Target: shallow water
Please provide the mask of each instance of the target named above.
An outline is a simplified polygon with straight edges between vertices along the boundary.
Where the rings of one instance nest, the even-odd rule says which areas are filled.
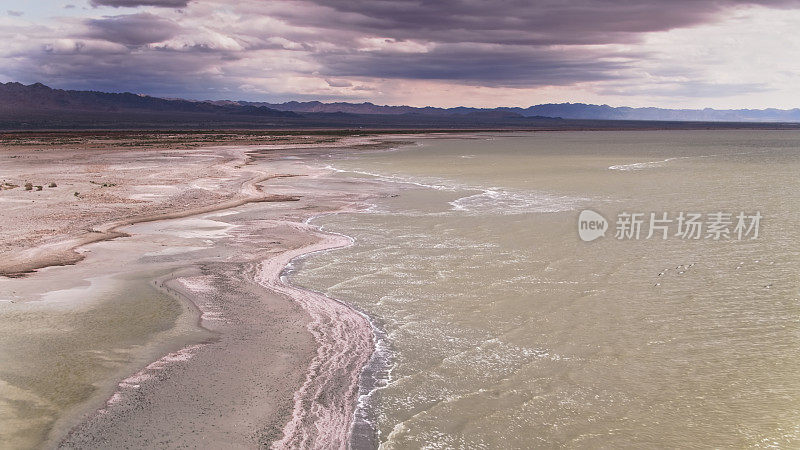
[[[354,247],[312,256],[290,275],[293,282],[347,301],[369,314],[386,333],[390,343],[392,370],[387,386],[370,394],[368,402],[378,441],[385,448],[668,447],[771,446],[794,447],[800,444],[800,337],[798,290],[800,133],[737,131],[651,131],[643,132],[562,132],[493,136],[476,139],[426,139],[423,145],[332,162],[343,177],[376,177],[406,186],[398,197],[379,199],[370,212],[322,217],[313,223],[356,238]],[[759,239],[646,239],[616,240],[614,220],[620,212],[667,213],[761,212]],[[578,239],[577,216],[584,207],[600,212],[611,222],[607,236],[590,243]]]
[[[81,248],[87,257],[80,264],[45,268],[27,277],[1,280],[0,286],[0,382],[0,448],[40,448],[46,439],[59,439],[78,418],[103,405],[104,400],[112,394],[117,380],[124,378],[166,353],[212,337],[211,333],[197,327],[196,312],[159,288],[157,280],[188,266],[199,257],[210,258],[213,252],[220,253],[211,245],[227,236],[232,226],[209,215],[202,219],[193,218],[140,224],[124,229],[135,235],[128,238],[95,243]]]

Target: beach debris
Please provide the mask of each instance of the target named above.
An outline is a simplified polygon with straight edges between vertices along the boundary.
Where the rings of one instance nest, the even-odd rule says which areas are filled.
[[[117,184],[115,183],[110,183],[106,182],[102,183],[91,180],[89,181],[92,185],[93,184],[103,187],[110,187],[117,186]]]
[[[49,183],[48,187],[52,188],[57,187],[57,184],[54,182],[50,182],[52,183]]]
[[[26,182],[24,186],[24,189],[27,191],[31,191],[33,188],[33,184],[30,182]]]

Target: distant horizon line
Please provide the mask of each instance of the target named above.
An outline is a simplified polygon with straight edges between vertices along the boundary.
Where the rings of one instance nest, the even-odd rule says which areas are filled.
[[[276,105],[284,105],[292,103],[301,104],[316,103],[326,105],[344,104],[351,105],[367,105],[379,107],[450,110],[459,108],[479,110],[523,110],[539,106],[547,106],[580,105],[611,108],[616,109],[682,111],[715,111],[719,112],[730,111],[800,111],[800,106],[792,108],[782,108],[772,107],[750,108],[743,107],[735,108],[719,108],[711,107],[693,108],[650,106],[611,105],[606,103],[594,103],[563,101],[559,102],[555,101],[533,104],[526,106],[497,106],[489,107],[461,105],[457,106],[414,106],[406,104],[383,104],[368,100],[361,101],[333,100],[304,100],[270,101],[223,98],[218,100],[143,93],[130,90],[106,90],[62,88],[54,87],[39,81],[28,84],[18,81],[10,81],[4,82],[0,81],[0,84],[17,84],[27,87],[32,87],[38,85],[55,90],[82,92],[92,92],[112,94],[130,94],[168,100],[178,100],[209,103],[220,102],[229,102],[236,103],[240,102]]]

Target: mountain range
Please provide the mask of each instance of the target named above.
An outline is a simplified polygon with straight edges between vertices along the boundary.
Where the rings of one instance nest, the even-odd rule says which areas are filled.
[[[274,103],[242,101],[203,101],[161,98],[132,93],[112,93],[53,89],[40,83],[28,85],[11,82],[0,84],[0,130],[169,128],[180,129],[236,128],[267,129],[328,128],[401,129],[539,129],[746,128],[800,128],[800,109],[782,110],[776,109],[704,110],[617,107],[576,103],[543,104],[522,108],[516,107],[482,108],[462,107],[448,108],[375,105],[371,103],[346,103],[298,102]]]
[[[518,114],[524,117],[545,117],[571,119],[610,120],[679,121],[762,122],[800,122],[800,109],[783,110],[779,109],[752,109],[718,110],[710,108],[702,109],[670,109],[650,107],[637,108],[577,103],[554,103],[534,105],[526,108],[514,107],[500,107],[492,109],[483,109],[466,107],[444,108],[427,107],[421,108],[406,106],[382,106],[367,102],[363,103],[324,103],[316,101],[304,102],[269,103],[240,101],[236,102],[225,101],[211,103],[222,104],[232,104],[267,107],[272,109],[302,113],[311,112],[340,112],[356,114],[397,114],[459,115],[482,111],[499,111]]]

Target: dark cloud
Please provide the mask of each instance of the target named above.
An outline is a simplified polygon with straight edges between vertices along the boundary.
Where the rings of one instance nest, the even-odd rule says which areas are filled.
[[[118,92],[126,91],[164,96],[183,96],[199,98],[207,97],[208,92],[222,91],[229,87],[227,83],[202,73],[205,68],[220,63],[220,55],[206,54],[195,54],[190,58],[164,51],[148,51],[133,57],[129,54],[109,54],[99,57],[95,54],[83,53],[48,53],[39,58],[33,58],[9,71],[8,75],[19,81],[44,80],[54,86],[73,89]],[[237,80],[231,80],[230,86],[237,84]],[[41,69],[46,66],[46,73]]]
[[[43,49],[49,56],[54,55],[73,55],[77,54],[90,55],[94,55],[100,58],[105,58],[105,55],[116,54],[124,54],[129,53],[129,49],[123,45],[101,40],[83,40],[61,39],[51,43],[43,45]]]
[[[277,11],[277,15],[294,24],[323,28],[344,29],[403,40],[410,39],[440,42],[473,42],[507,44],[547,45],[560,44],[602,44],[634,41],[639,33],[667,30],[691,26],[711,21],[727,10],[744,5],[761,5],[773,7],[791,7],[800,5],[799,0],[743,0],[739,1],[653,0],[630,1],[622,0],[548,0],[540,1],[518,0],[481,1],[471,0],[401,0],[387,1],[365,0],[305,0],[305,8],[287,8]]]
[[[325,74],[333,76],[362,76],[399,79],[419,79],[459,81],[475,85],[527,87],[550,85],[568,85],[576,82],[601,80],[615,78],[613,72],[626,67],[618,55],[576,49],[568,51],[519,46],[496,46],[444,45],[424,53],[400,53],[381,51],[322,55],[318,58],[326,68]]]
[[[106,40],[111,42],[134,46],[160,42],[176,35],[180,29],[176,23],[149,13],[134,14],[106,17],[102,19],[93,19],[86,22],[89,29],[88,37]]]
[[[91,4],[94,6],[128,7],[149,6],[177,8],[186,7],[190,0],[91,0]]]
[[[636,45],[646,33],[717,22],[736,9],[755,4],[774,8],[800,7],[800,0],[668,0],[495,0],[308,0],[286,1],[240,0],[228,3],[221,0],[90,0],[94,6],[159,6],[184,9],[86,19],[68,35],[52,36],[34,52],[9,61],[2,75],[53,82],[62,87],[136,91],[173,96],[213,97],[219,91],[230,97],[251,98],[250,90],[295,89],[299,99],[310,85],[320,94],[366,92],[387,80],[440,80],[464,85],[517,88],[570,85],[586,82],[602,82],[607,96],[636,92],[640,95],[714,96],[760,89],[756,85],[716,84],[706,79],[706,70],[692,71],[691,64],[666,64],[658,61],[659,55],[643,53]],[[659,85],[662,80],[686,82]]]
[[[633,1],[617,0],[546,0],[542,1],[514,0],[485,1],[465,0],[306,0],[295,4],[300,6],[272,10],[271,14],[293,25],[317,30],[346,50],[319,52],[314,58],[324,66],[319,72],[326,76],[343,76],[443,80],[491,86],[532,87],[624,78],[630,62],[651,56],[640,54],[609,55],[586,46],[608,44],[632,44],[639,41],[643,33],[663,31],[714,22],[733,9],[753,5],[781,8],[800,6],[799,0],[744,0],[740,1],[650,0]],[[390,51],[394,44],[401,48],[403,43],[429,44],[430,51]],[[387,38],[387,45],[367,46],[358,39],[365,36]]]
[[[20,11],[8,10],[7,9],[6,14],[13,17],[19,17],[23,16],[24,13]]]

